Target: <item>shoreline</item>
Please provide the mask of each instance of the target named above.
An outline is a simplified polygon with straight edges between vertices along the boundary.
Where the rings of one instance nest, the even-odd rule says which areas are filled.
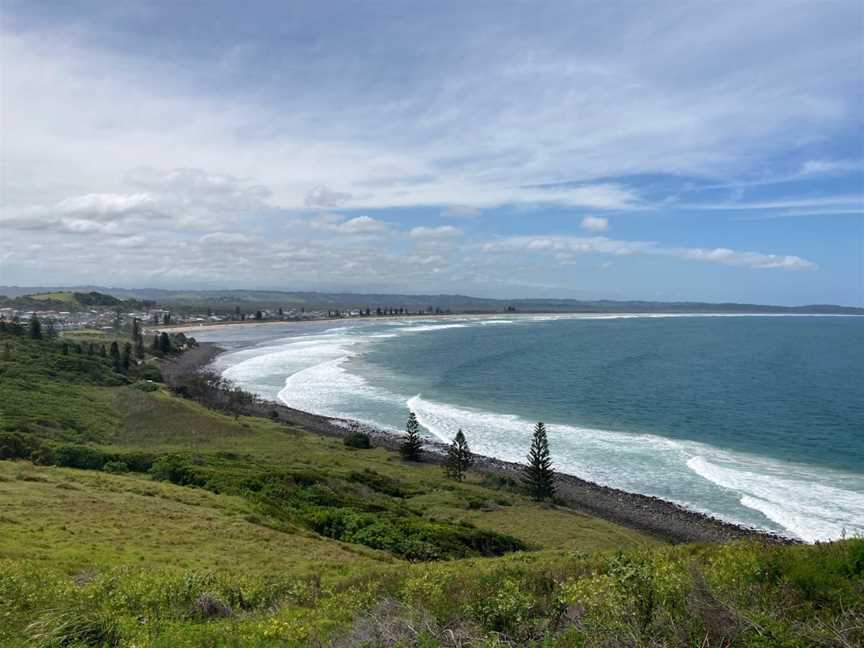
[[[673,543],[694,542],[722,542],[735,539],[749,538],[765,542],[791,544],[800,540],[763,530],[727,522],[659,498],[621,490],[584,480],[574,475],[556,472],[557,496],[567,508],[575,512],[599,518]],[[348,419],[318,415],[292,408],[277,402],[263,400],[248,409],[246,415],[259,416],[299,427],[314,434],[341,439],[351,432],[361,431],[369,435],[373,446],[397,451],[402,439],[400,435]],[[213,343],[205,343],[161,364],[164,380],[170,386],[185,376],[203,369],[225,350]],[[475,464],[472,471],[489,476],[519,481],[522,465],[482,455],[474,454]],[[438,441],[425,439],[424,460],[429,463],[441,463],[447,445]]]
[[[558,316],[562,318],[577,316],[588,318],[633,317],[864,317],[864,315],[837,313],[795,313],[767,312],[763,313],[745,312],[708,311],[700,312],[672,311],[637,311],[633,312],[623,311],[522,311],[518,312],[492,312],[486,313],[468,312],[464,313],[418,314],[346,317],[328,317],[312,319],[290,320],[264,320],[228,321],[162,326],[144,325],[145,332],[188,333],[196,331],[216,331],[237,326],[257,326],[300,325],[334,322],[353,322],[404,321],[432,319],[457,319],[516,318],[528,316]]]

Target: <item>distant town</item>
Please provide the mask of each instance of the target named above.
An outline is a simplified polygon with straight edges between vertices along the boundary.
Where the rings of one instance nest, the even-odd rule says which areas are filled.
[[[454,295],[409,295],[261,291],[247,290],[193,291],[139,290],[94,288],[68,289],[26,289],[0,285],[0,319],[7,321],[26,321],[35,316],[56,331],[101,330],[106,332],[128,328],[136,321],[146,328],[155,329],[184,326],[201,326],[240,322],[305,321],[344,318],[363,318],[459,314],[568,313],[732,313],[864,315],[864,308],[830,305],[782,306],[728,303],[619,301],[606,300],[588,301],[566,299],[531,299],[501,300]]]
[[[159,328],[240,322],[293,321],[394,316],[451,314],[450,310],[432,306],[413,310],[403,307],[331,308],[281,307],[244,308],[239,305],[221,310],[209,306],[197,308],[186,306],[174,308],[164,307],[151,300],[119,299],[110,295],[93,291],[88,293],[55,291],[48,293],[35,293],[11,299],[0,297],[0,321],[27,321],[35,317],[56,331],[97,330],[108,332],[126,328],[136,321],[149,328]]]

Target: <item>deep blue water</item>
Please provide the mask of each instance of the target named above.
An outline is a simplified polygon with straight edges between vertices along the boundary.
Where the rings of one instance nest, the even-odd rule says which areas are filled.
[[[249,388],[302,409],[355,418],[398,429],[412,408],[429,434],[447,440],[461,427],[476,451],[518,461],[526,452],[533,422],[543,419],[548,425],[553,455],[560,469],[621,488],[660,496],[725,518],[814,540],[864,531],[864,319],[848,317],[573,317],[519,317],[390,322],[238,327],[197,336],[237,346],[218,361],[227,376]]]

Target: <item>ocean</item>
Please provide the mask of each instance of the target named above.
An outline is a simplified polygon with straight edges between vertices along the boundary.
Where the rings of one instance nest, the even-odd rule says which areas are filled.
[[[821,316],[639,315],[536,315],[329,322],[232,327],[194,332],[198,340],[218,343],[228,351],[215,360],[215,368],[246,389],[305,411],[360,420],[388,429],[401,430],[411,409],[429,437],[448,442],[461,427],[474,451],[514,462],[525,459],[535,421],[545,421],[556,469],[627,491],[657,496],[723,519],[812,541],[864,534],[864,318]]]

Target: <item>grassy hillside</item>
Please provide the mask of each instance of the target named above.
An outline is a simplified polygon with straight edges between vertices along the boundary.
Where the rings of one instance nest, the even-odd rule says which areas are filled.
[[[85,292],[56,290],[54,291],[36,292],[28,294],[18,294],[18,291],[11,291],[6,294],[0,293],[0,306],[26,310],[31,309],[76,311],[98,307],[110,307],[139,308],[156,303],[151,301],[134,299],[123,300],[111,295],[94,291]]]
[[[817,547],[764,547],[753,544],[669,547],[631,530],[489,486],[476,473],[460,484],[445,478],[439,466],[407,463],[384,449],[361,450],[262,418],[226,416],[179,397],[135,374],[116,373],[109,359],[63,350],[59,343],[0,333],[0,633],[2,646],[480,646],[513,645],[560,646],[728,646],[848,646],[864,640],[864,542],[856,540]]]

